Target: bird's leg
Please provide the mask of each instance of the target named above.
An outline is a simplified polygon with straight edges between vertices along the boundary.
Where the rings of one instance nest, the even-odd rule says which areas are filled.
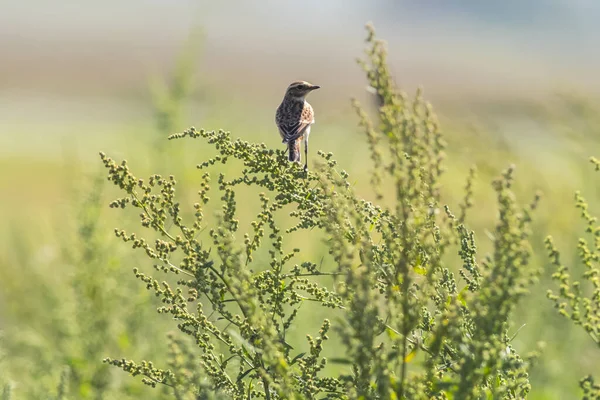
[[[308,171],[308,134],[306,134],[304,140],[304,144],[305,160],[304,171]]]

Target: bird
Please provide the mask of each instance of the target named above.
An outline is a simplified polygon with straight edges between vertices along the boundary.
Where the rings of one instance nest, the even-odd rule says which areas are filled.
[[[288,148],[288,161],[301,163],[301,142],[304,142],[305,163],[304,167],[304,171],[308,171],[308,142],[311,126],[315,121],[313,108],[306,100],[306,96],[313,91],[321,87],[305,81],[295,81],[290,84],[286,90],[284,97],[276,112],[275,121],[282,139],[282,143],[287,144]]]

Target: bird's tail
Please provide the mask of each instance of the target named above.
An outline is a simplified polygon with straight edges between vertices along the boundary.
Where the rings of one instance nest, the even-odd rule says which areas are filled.
[[[295,162],[300,163],[301,159],[300,160],[301,144],[301,140],[294,140],[296,141],[288,142],[288,160],[291,162]]]

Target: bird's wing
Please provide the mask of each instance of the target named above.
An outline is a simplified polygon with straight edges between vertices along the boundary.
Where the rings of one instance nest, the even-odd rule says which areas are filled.
[[[283,143],[287,143],[292,142],[302,136],[303,136],[307,128],[312,122],[305,120],[301,120],[290,124],[280,124],[279,127],[280,132],[283,139]]]

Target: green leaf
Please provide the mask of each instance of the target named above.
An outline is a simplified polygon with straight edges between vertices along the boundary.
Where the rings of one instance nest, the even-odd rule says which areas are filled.
[[[399,334],[392,329],[388,327],[386,327],[386,332],[388,336],[391,340],[396,340],[399,336]]]
[[[520,331],[520,330],[526,326],[526,324],[524,324],[520,326],[514,334],[509,340],[509,342],[512,342]]]
[[[418,349],[416,348],[414,349],[406,355],[404,359],[404,363],[409,363],[413,360],[417,353]]]
[[[247,370],[240,375],[238,376],[237,381],[238,382],[240,381],[252,371],[255,369],[253,368],[251,368]]]
[[[291,361],[290,365],[293,365],[306,354],[306,352],[302,352],[294,357]]]
[[[416,273],[420,275],[425,276],[427,275],[427,270],[425,268],[417,266],[414,266],[413,269]]]
[[[457,297],[458,301],[464,306],[466,306],[466,303],[465,294],[468,290],[468,286],[465,286],[459,293]]]
[[[350,365],[352,364],[351,360],[344,358],[329,358],[328,361],[335,364],[339,364]]]

